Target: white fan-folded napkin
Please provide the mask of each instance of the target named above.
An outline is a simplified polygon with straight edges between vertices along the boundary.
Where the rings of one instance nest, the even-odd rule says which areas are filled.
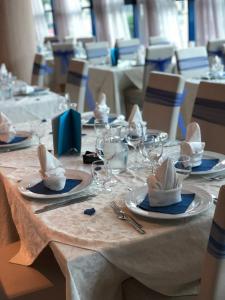
[[[187,130],[186,137],[185,141],[181,143],[181,154],[183,155],[187,155],[191,157],[191,162],[193,167],[198,166],[201,164],[202,157],[204,151],[205,143],[201,141],[201,132],[200,127],[197,122],[192,122],[187,126]]]
[[[45,146],[41,144],[38,148],[38,154],[41,170],[40,168],[40,173],[43,180],[44,185],[51,190],[55,191],[59,191],[63,189],[65,187],[66,179],[65,175],[65,171],[61,164],[59,160],[58,160],[49,152],[47,150]]]
[[[142,124],[143,122],[142,115],[138,105],[136,103],[135,106],[134,104],[130,115],[128,120],[129,124],[135,123],[136,124]]]
[[[0,115],[0,141],[7,143],[11,142],[14,138],[16,134],[16,131],[14,127],[11,122],[5,114],[1,112]]]
[[[110,110],[106,103],[106,95],[103,93],[101,93],[99,97],[98,102],[94,111],[94,115],[96,119],[100,119],[105,121],[108,122],[108,117]]]
[[[154,207],[159,206],[165,206],[180,202],[181,200],[181,190],[182,186],[179,182],[172,160],[168,158],[157,168],[155,175],[150,175],[147,180],[148,186],[148,190],[150,202],[150,206]]]

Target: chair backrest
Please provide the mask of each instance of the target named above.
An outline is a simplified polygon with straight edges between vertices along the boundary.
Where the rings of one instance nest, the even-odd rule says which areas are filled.
[[[54,59],[55,73],[55,79],[57,84],[66,84],[67,72],[69,65],[70,60],[74,57],[75,57],[75,52],[73,43],[54,43],[56,44],[52,44],[52,47]]]
[[[49,37],[45,37],[44,40],[44,44],[48,43],[48,42],[52,43],[56,43],[60,41],[59,40],[57,36],[47,36]]]
[[[76,39],[77,44],[78,43],[81,42],[84,47],[86,43],[89,43],[96,42],[96,37],[92,36],[93,37],[80,37]]]
[[[225,43],[225,39],[214,39],[216,40],[212,40],[208,41],[207,45],[207,49],[208,53],[209,61],[211,63],[213,58],[216,56],[220,57],[223,63],[224,63],[224,55],[223,46]]]
[[[218,152],[225,154],[225,144],[224,140],[225,132],[225,85],[220,83],[213,83],[201,81],[199,86],[196,100],[195,101],[192,117],[194,121],[198,122],[200,126],[202,135],[202,139],[206,144],[205,149]]]
[[[83,60],[73,59],[70,62],[68,71],[67,76],[66,89],[66,93],[68,93],[70,98],[72,102],[76,102],[77,104],[77,110],[81,113],[84,111],[85,95],[87,87],[88,77],[88,62]]]
[[[162,130],[168,133],[170,139],[173,140],[176,138],[176,133],[177,129],[180,110],[181,105],[183,100],[184,80],[181,75],[174,74],[170,74],[159,72],[151,72],[149,78],[148,84],[145,90],[144,102],[143,109],[143,119],[147,121],[148,127],[156,129]]]
[[[208,59],[207,52],[205,47],[192,47],[194,48],[189,48],[177,50],[175,51],[177,60],[177,64],[178,72],[182,75],[187,78],[194,77],[200,77],[206,75],[207,72],[209,72],[209,64]]]
[[[72,36],[66,36],[63,38],[63,42],[68,43],[73,43],[74,45],[74,37]]]
[[[98,64],[108,64],[110,63],[109,52],[109,43],[107,42],[93,42],[91,43],[85,43],[85,46],[87,58],[91,63]]]
[[[53,70],[47,65],[45,60],[45,56],[41,54],[36,54],[34,60],[32,73],[31,84],[34,85],[42,87],[44,86],[44,80],[47,75],[53,72]]]
[[[224,299],[225,291],[225,234],[225,185],[221,186],[215,211],[208,243],[207,251],[206,253],[202,271],[200,292],[199,297],[200,300],[217,300]]]
[[[171,44],[166,37],[160,36],[161,35],[157,36],[150,36],[149,39],[149,44],[150,46],[157,45],[162,45]]]
[[[118,59],[121,60],[136,60],[137,58],[138,51],[140,44],[140,40],[136,38],[132,39],[126,40],[119,40],[119,38],[116,42],[115,47],[117,49],[118,55]]]

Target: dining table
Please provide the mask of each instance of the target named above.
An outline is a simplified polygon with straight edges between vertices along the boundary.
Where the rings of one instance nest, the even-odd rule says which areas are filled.
[[[4,245],[15,240],[18,232],[21,243],[19,252],[9,262],[30,266],[45,247],[50,246],[66,279],[66,300],[123,300],[122,286],[124,281],[132,277],[148,287],[165,295],[195,295],[198,291],[203,261],[215,206],[212,201],[205,211],[189,217],[164,219],[145,216],[131,212],[126,204],[126,199],[132,196],[134,191],[146,185],[146,180],[150,173],[149,169],[146,165],[134,171],[130,167],[134,159],[134,151],[129,150],[127,171],[116,175],[117,182],[110,192],[106,191],[99,191],[95,181],[91,182],[82,193],[95,195],[83,201],[53,210],[35,214],[36,210],[41,208],[45,205],[59,201],[50,199],[32,199],[21,194],[21,188],[40,177],[40,168],[37,153],[37,142],[34,138],[33,146],[25,149],[0,153],[0,244]],[[91,127],[82,129],[82,149],[80,155],[64,155],[58,158],[65,169],[72,172],[81,171],[91,174],[91,165],[83,163],[83,155],[87,150],[95,152],[95,145],[96,135],[94,129]],[[182,183],[191,191],[199,191],[213,197],[217,197],[220,186],[225,183],[225,178],[218,180],[210,180],[202,176],[191,175]],[[141,234],[128,223],[117,218],[111,206],[113,200],[128,213],[134,217],[143,227],[145,234]],[[52,134],[50,124],[46,124],[46,133],[42,140],[49,151],[53,150]],[[180,151],[179,145],[164,146],[164,156],[169,156]],[[31,126],[27,123],[17,125],[18,130],[26,130]],[[91,216],[84,213],[85,209],[95,208],[95,213]],[[140,156],[140,165],[143,160]]]

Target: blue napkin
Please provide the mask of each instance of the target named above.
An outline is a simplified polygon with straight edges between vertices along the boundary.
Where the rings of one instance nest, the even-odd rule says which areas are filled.
[[[65,193],[71,191],[71,190],[82,182],[82,180],[72,179],[66,179],[66,183],[64,188],[62,190],[58,191],[53,191],[49,189],[44,185],[43,181],[40,182],[31,187],[30,187],[26,189],[34,193],[48,195],[52,195]]]
[[[85,124],[91,124],[92,125],[93,124],[94,126],[95,117],[93,117]],[[109,117],[108,119],[108,123],[111,123],[117,119],[117,117]]]
[[[180,214],[185,212],[191,203],[194,199],[195,198],[195,194],[193,193],[189,194],[181,194],[182,201],[181,202],[166,206],[160,207],[151,207],[149,203],[149,195],[147,194],[145,198],[138,206],[140,208],[144,210],[154,212],[168,214]]]
[[[0,141],[0,145],[7,145],[10,144],[8,145],[21,142],[27,139],[27,137],[15,136],[11,142],[7,143]]]
[[[201,165],[197,166],[192,168],[192,172],[208,171],[212,169],[219,161],[219,159],[202,159]]]
[[[54,149],[54,153],[59,156],[63,154],[74,153],[75,153],[79,154],[81,150],[81,114],[76,111],[72,109],[69,109],[52,120],[53,137]],[[75,150],[76,151],[71,151],[71,150]]]

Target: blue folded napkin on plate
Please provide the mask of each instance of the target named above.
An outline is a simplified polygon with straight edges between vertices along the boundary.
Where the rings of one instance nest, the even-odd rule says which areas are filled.
[[[64,188],[62,190],[58,191],[53,191],[49,189],[44,185],[43,181],[40,182],[31,187],[30,187],[26,189],[32,192],[37,194],[52,195],[66,193],[70,191],[75,187],[79,185],[82,181],[83,180],[73,179],[66,179],[66,183]]]
[[[201,165],[197,166],[192,168],[192,172],[208,171],[212,169],[218,162],[219,164],[219,159],[202,159]]]
[[[138,207],[146,211],[161,213],[168,214],[180,214],[185,212],[191,203],[194,199],[195,198],[195,194],[193,193],[189,194],[181,194],[182,201],[181,202],[166,206],[160,207],[151,207],[149,203],[149,196],[148,194],[146,195],[144,200],[138,205]],[[151,204],[151,199],[150,202]]]
[[[95,117],[93,117],[90,119],[89,120],[86,124],[88,124],[92,125],[93,124],[94,126]],[[117,117],[109,117],[108,119],[108,123],[111,123],[117,119]]]
[[[8,145],[21,142],[27,139],[27,137],[15,136],[11,142],[7,143],[0,141],[0,145]]]

